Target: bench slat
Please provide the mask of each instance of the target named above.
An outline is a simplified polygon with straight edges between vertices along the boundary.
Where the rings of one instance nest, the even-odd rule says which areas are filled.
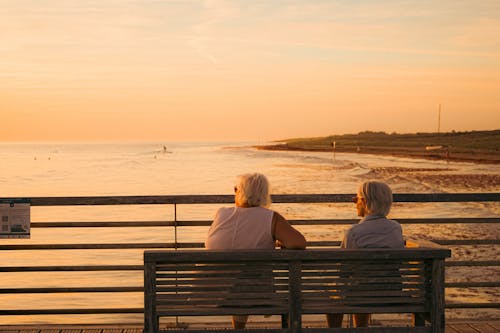
[[[303,328],[301,332],[304,333],[314,333],[318,332],[339,333],[350,333],[354,332],[363,333],[432,333],[432,327],[410,327],[404,326],[406,327],[376,327],[362,328],[358,328],[354,331],[353,329],[347,328],[331,328],[327,329],[325,328]]]
[[[373,306],[357,306],[340,304],[334,304],[330,306],[325,306],[325,304],[321,304],[318,306],[304,306],[302,313],[305,314],[313,314],[336,313],[417,313],[428,312],[429,310],[428,308],[422,305],[417,304],[395,305],[383,305],[375,307]]]
[[[225,315],[223,316],[232,315],[275,315],[286,314],[288,311],[288,306],[278,307],[253,307],[249,308],[241,307],[227,307],[205,306],[198,306],[194,308],[189,306],[184,307],[180,306],[175,308],[163,308],[159,305],[156,312],[158,316],[172,317],[179,316],[208,316]]]

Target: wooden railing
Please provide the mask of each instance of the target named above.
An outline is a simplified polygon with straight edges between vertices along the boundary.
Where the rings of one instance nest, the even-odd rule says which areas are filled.
[[[74,243],[32,244],[28,242],[4,242],[0,239],[1,256],[8,256],[11,251],[28,250],[39,251],[46,250],[53,251],[65,249],[92,250],[159,249],[202,248],[204,243],[182,241],[177,238],[177,230],[184,227],[206,227],[211,224],[211,220],[181,220],[177,218],[178,205],[205,204],[231,204],[235,198],[231,195],[175,195],[171,196],[111,196],[89,197],[36,197],[28,198],[32,207],[123,205],[172,205],[174,219],[168,221],[70,222],[42,222],[32,221],[31,228],[82,228],[163,227],[172,229],[174,236],[174,242],[148,243],[134,243],[130,242],[116,243]],[[21,274],[32,272],[50,272],[143,271],[143,265],[122,265],[111,262],[101,265],[37,265],[37,259],[35,255],[32,261],[21,265],[5,265],[0,258],[0,274],[7,272]],[[0,285],[0,296],[8,294],[51,294],[55,295],[65,293],[143,293],[142,281],[138,281],[137,285],[129,286],[75,286],[39,287],[11,287],[7,285]],[[52,315],[75,314],[110,314],[143,313],[143,307],[71,308],[36,308],[26,303],[23,308],[5,309],[0,308],[0,319],[4,316]],[[500,200],[500,193],[457,193],[453,194],[439,193],[425,194],[394,194],[394,201],[399,203],[458,202],[493,202],[497,204]],[[279,204],[299,204],[348,203],[354,194],[292,194],[290,195],[273,195],[272,202]],[[443,218],[395,218],[402,224],[491,224],[498,225],[500,217],[465,218],[460,216]],[[495,247],[500,244],[499,238],[475,239],[429,239],[443,246],[458,246],[481,245]],[[500,265],[500,260],[495,257],[490,260],[446,260],[446,267],[492,267],[496,271]],[[358,219],[304,219],[289,221],[294,225],[306,226],[325,225],[348,225],[357,223]],[[500,288],[500,282],[497,277],[495,281],[474,281],[446,282],[446,288]],[[500,303],[492,302],[471,302],[447,302],[446,309],[487,308],[491,309],[500,308]],[[308,241],[308,247],[328,247],[340,245],[340,240]],[[5,201],[10,198],[0,198]]]

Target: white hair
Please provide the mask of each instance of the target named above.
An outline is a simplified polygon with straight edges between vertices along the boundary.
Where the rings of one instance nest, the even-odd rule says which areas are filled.
[[[392,191],[386,183],[374,181],[366,181],[359,186],[358,195],[365,199],[366,205],[370,214],[375,214],[385,216],[389,214],[392,205],[393,197]]]
[[[241,206],[254,207],[268,207],[271,203],[270,192],[270,188],[269,183],[267,179],[263,174],[257,173],[253,173],[251,174],[246,174],[238,176],[237,190],[235,194],[235,200],[237,204]]]

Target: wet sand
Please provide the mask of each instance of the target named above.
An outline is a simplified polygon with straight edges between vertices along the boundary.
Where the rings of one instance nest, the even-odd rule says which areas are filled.
[[[413,168],[391,167],[379,167],[371,169],[373,170],[364,176],[368,178],[385,180],[389,183],[396,181],[395,178],[403,176],[408,180],[409,179],[414,183],[435,191],[436,187],[447,192],[447,188],[451,192],[469,191],[480,192],[493,192],[500,191],[500,173],[478,173],[468,174],[452,168]]]
[[[422,148],[415,148],[409,147],[404,149],[400,147],[376,147],[364,146],[362,147],[352,147],[336,148],[335,152],[340,153],[367,154],[414,158],[434,160],[440,160],[454,162],[468,162],[490,164],[500,164],[500,151],[473,150],[461,151],[454,151],[453,149],[447,154],[445,150],[428,151]],[[263,150],[286,151],[320,151],[334,153],[331,148],[313,148],[292,147],[285,143],[271,145],[255,146],[255,148]]]

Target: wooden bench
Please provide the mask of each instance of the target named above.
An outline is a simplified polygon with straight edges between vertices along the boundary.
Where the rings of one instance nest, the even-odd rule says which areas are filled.
[[[172,251],[144,251],[145,333],[159,332],[159,317],[190,316],[268,315],[282,315],[282,328],[254,330],[269,332],[311,332],[315,331],[346,332],[353,329],[341,328],[302,328],[302,315],[333,313],[404,313],[414,314],[414,326],[404,327],[381,327],[357,328],[358,332],[444,332],[444,259],[450,256],[450,250],[433,248],[378,249],[329,249],[285,250],[219,251],[190,250]],[[184,328],[178,332],[191,332],[206,331]],[[209,331],[232,332],[227,327],[219,330],[213,328]],[[167,332],[176,332],[173,328]]]

